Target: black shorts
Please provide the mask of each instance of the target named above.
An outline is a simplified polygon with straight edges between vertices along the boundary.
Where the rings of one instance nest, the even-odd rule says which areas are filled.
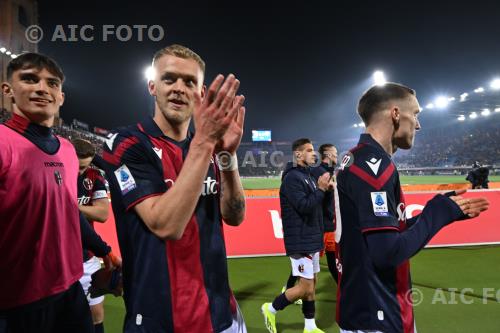
[[[81,285],[78,281],[67,290],[63,292],[20,307],[8,310],[0,314],[0,333],[3,333],[1,320],[4,319],[5,333],[89,333],[93,333],[94,329],[90,309]]]

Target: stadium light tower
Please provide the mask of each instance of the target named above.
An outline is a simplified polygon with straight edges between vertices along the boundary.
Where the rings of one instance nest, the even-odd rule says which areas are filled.
[[[152,66],[148,66],[144,71],[144,73],[145,77],[148,82],[152,80],[154,80],[155,76],[155,71],[153,67]]]
[[[490,88],[494,90],[500,90],[500,78],[495,78],[497,79],[492,80],[490,84]]]
[[[374,84],[378,86],[382,86],[386,84],[387,81],[386,80],[384,72],[383,72],[379,70],[373,73],[373,76]]]

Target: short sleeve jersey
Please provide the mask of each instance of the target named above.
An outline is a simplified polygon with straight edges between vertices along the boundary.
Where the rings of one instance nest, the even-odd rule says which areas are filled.
[[[111,190],[113,210],[116,218],[117,232],[123,259],[123,272],[126,310],[125,329],[141,326],[148,331],[163,332],[220,332],[231,326],[235,303],[229,287],[225,247],[220,210],[220,176],[215,159],[211,161],[202,188],[192,188],[201,193],[195,210],[180,240],[162,240],[153,234],[135,212],[134,206],[149,197],[161,195],[174,185],[181,170],[191,142],[191,135],[181,143],[164,136],[152,118],[148,118],[140,124],[126,128],[113,135],[106,145],[103,157],[107,164],[106,171]]]

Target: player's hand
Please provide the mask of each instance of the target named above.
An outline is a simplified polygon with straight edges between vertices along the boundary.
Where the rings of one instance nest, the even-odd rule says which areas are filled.
[[[231,73],[224,81],[224,76],[218,75],[211,84],[203,100],[199,94],[195,94],[195,106],[193,116],[196,131],[195,138],[201,142],[206,142],[211,143],[215,146],[222,138],[228,129],[240,109],[242,96],[239,96],[235,103],[236,94],[238,90],[240,83]]]
[[[464,214],[471,218],[475,218],[481,214],[481,212],[486,211],[489,207],[489,202],[486,198],[482,197],[476,198],[464,198],[460,195],[465,194],[466,190],[457,190],[454,195],[450,196],[450,199],[454,201],[460,208]]]
[[[90,295],[94,298],[107,294],[112,294],[115,296],[122,296],[123,292],[123,285],[121,269],[120,268],[110,271],[105,268],[100,269],[91,275],[91,285],[89,289]]]
[[[223,136],[218,142],[215,148],[215,153],[223,152],[227,152],[231,154],[234,154],[238,148],[241,142],[243,132],[245,113],[246,109],[243,105],[245,97],[241,95],[235,97],[233,101],[233,105],[228,113],[233,115],[230,123],[226,132]]]
[[[122,259],[111,252],[109,254],[102,258],[104,263],[104,269],[108,271],[112,271],[118,268],[121,268],[122,264]]]
[[[329,189],[330,183],[330,179],[331,177],[329,173],[327,172],[326,172],[318,178],[318,188],[323,191],[325,191]]]

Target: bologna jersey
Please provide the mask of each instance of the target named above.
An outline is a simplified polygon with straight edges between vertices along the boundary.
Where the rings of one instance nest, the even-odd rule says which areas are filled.
[[[101,175],[100,170],[93,167],[88,167],[82,174],[78,176],[78,180],[77,184],[78,188],[78,201],[79,205],[92,206],[92,200],[96,200],[106,198],[108,198],[106,187],[106,182],[105,178]]]
[[[400,185],[398,172],[391,158],[369,134],[362,134],[358,146],[344,156],[337,178],[338,201],[336,234],[339,275],[337,302],[337,321],[343,330],[374,330],[386,333],[414,333],[414,320],[411,299],[411,283],[408,260],[393,269],[378,270],[371,261],[365,237],[366,233],[387,230],[403,231],[406,227],[404,215],[405,204]]]
[[[36,126],[15,114],[12,119],[0,126],[0,249],[1,256],[0,265],[0,309],[12,308],[31,303],[67,290],[74,283],[82,276],[82,258],[76,181],[78,173],[78,162],[74,148],[67,140],[59,138],[60,146],[52,155],[37,147],[42,144],[26,134]],[[51,134],[47,139],[56,140]]]
[[[152,119],[148,118],[144,122],[120,131],[107,141],[103,157],[108,165],[106,169],[110,186],[118,236],[123,263],[124,296],[126,307],[125,332],[220,332],[232,325],[232,316],[236,309],[234,299],[229,287],[225,247],[220,210],[220,188],[218,167],[213,160],[209,166],[202,188],[192,188],[201,193],[196,208],[180,240],[162,240],[153,234],[135,212],[134,206],[149,197],[161,195],[174,185],[180,172],[191,141],[191,136],[179,143],[165,136]]]

